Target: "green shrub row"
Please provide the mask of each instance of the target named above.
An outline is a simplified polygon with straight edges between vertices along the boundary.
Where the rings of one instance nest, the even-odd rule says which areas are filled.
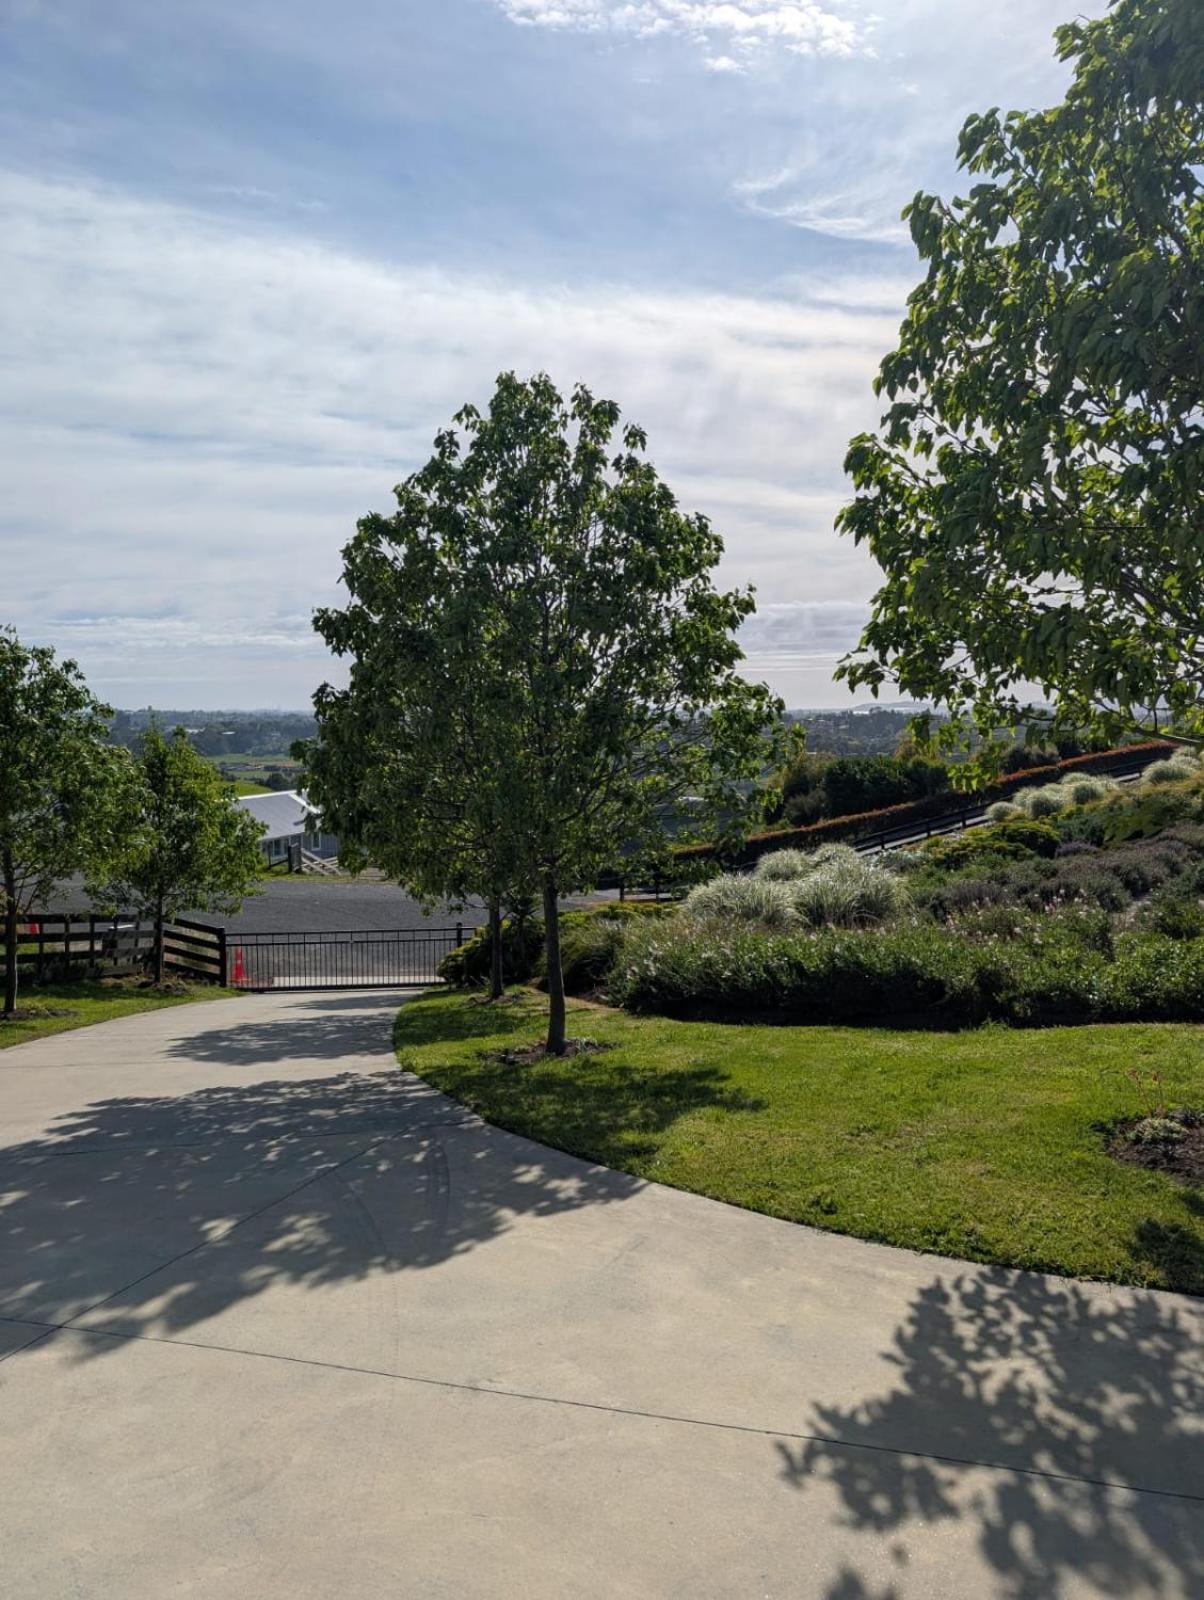
[[[887,930],[828,931],[810,936],[723,932],[678,921],[633,930],[624,940],[608,984],[611,997],[630,1009],[680,1016],[731,1015],[787,1018],[803,1022],[948,1025],[959,1026],[995,1020],[1014,1025],[1141,1020],[1204,1020],[1204,939],[1181,940],[1153,932],[1128,932],[1111,938],[1105,925],[1045,918],[1038,932],[1030,928],[1011,938],[970,938],[954,930],[920,922]]]
[[[608,902],[582,911],[564,912],[560,918],[562,967],[568,994],[586,994],[596,988],[614,961],[623,929],[637,919],[661,916],[670,907],[649,901]],[[546,979],[544,927],[542,921],[530,920],[520,924],[509,918],[503,922],[502,937],[504,976],[507,984]],[[491,968],[492,942],[488,926],[483,926],[439,964],[438,975],[455,987],[478,988],[488,984]]]

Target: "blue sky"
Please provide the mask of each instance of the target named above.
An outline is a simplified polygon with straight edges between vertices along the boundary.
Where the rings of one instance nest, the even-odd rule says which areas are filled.
[[[708,512],[726,539],[725,579],[757,585],[759,612],[744,635],[751,676],[764,677],[794,706],[848,703],[831,666],[854,641],[876,578],[871,562],[832,532],[847,438],[877,419],[870,383],[918,270],[897,213],[918,187],[954,190],[956,132],[971,109],[1052,103],[1067,82],[1050,37],[1066,14],[1101,14],[1097,0],[610,0],[105,0],[0,0],[0,149],[3,401],[0,619],[77,657],[96,689],[120,705],[302,706],[333,668],[308,626],[311,609],[336,597],[340,548],[365,510],[388,508],[392,485],[424,460],[433,434],[467,398],[484,402],[500,369],[547,370],[566,388],[581,378],[649,429],[651,454],[686,506]]]

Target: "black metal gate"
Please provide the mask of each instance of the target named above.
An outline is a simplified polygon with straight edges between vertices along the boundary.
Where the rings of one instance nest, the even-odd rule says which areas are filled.
[[[423,987],[441,983],[437,968],[444,957],[461,944],[470,931],[459,925],[449,928],[385,931],[243,933],[231,931],[227,935],[227,973],[230,986],[251,990]]]

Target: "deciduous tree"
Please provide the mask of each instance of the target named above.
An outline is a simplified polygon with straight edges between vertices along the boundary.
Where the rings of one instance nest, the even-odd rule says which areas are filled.
[[[94,869],[113,850],[119,817],[118,801],[124,764],[121,753],[108,744],[109,708],[94,699],[74,661],[59,659],[49,647],[24,647],[11,629],[0,629],[0,877],[5,947],[4,1015],[15,1012],[18,990],[18,930],[23,919],[50,896],[58,883],[74,874]]]
[[[1115,735],[1134,727],[1204,732],[1204,40],[1204,9],[1197,0],[1115,0],[1105,17],[1059,28],[1058,52],[1075,70],[1066,101],[1047,111],[973,115],[961,131],[960,162],[977,180],[966,197],[949,202],[919,193],[906,214],[928,274],[911,296],[898,347],[883,362],[876,389],[890,402],[879,431],[853,440],[846,463],[858,492],[838,521],[871,551],[886,573],[858,654],[841,668],[852,686],[896,681],[904,693],[946,703],[987,737],[1000,725],[1036,724],[1033,685],[1055,706],[1054,725]]]
[[[548,1050],[565,1049],[565,998],[559,964],[559,898],[589,885],[627,849],[656,848],[666,812],[690,806],[699,827],[720,816],[733,828],[760,803],[752,790],[772,760],[781,707],[766,690],[740,678],[736,629],[753,608],[751,593],[718,591],[711,579],[723,545],[705,517],[683,513],[645,455],[645,434],[620,422],[619,408],[579,386],[567,402],[543,374],[527,382],[504,373],[486,414],[467,406],[438,437],[430,463],[398,487],[395,513],[365,517],[344,555],[349,608],[319,613],[317,627],[334,649],[352,656],[351,688],[319,695],[319,753],[328,727],[335,733],[328,765],[313,761],[324,814],[353,823],[379,860],[405,863],[408,880],[429,891],[461,885],[443,829],[455,829],[475,789],[473,834],[488,817],[505,851],[504,875],[535,876],[543,900],[550,1002]],[[358,753],[367,773],[362,782],[353,773]],[[445,670],[452,659],[465,662],[461,675]],[[398,841],[395,855],[385,854],[390,831]]]
[[[164,923],[189,910],[232,911],[256,888],[263,858],[258,841],[263,825],[236,803],[233,791],[192,747],[182,727],[169,737],[153,724],[144,734],[124,790],[118,846],[92,890],[99,900],[135,910],[154,919],[154,981],[162,984],[165,973]]]

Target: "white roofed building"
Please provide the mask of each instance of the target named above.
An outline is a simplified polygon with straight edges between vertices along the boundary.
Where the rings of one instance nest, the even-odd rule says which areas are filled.
[[[334,835],[322,832],[304,794],[297,791],[283,791],[238,797],[237,803],[265,826],[259,842],[270,864],[289,860],[294,852],[299,856],[303,852],[327,861],[338,856],[338,838]]]

